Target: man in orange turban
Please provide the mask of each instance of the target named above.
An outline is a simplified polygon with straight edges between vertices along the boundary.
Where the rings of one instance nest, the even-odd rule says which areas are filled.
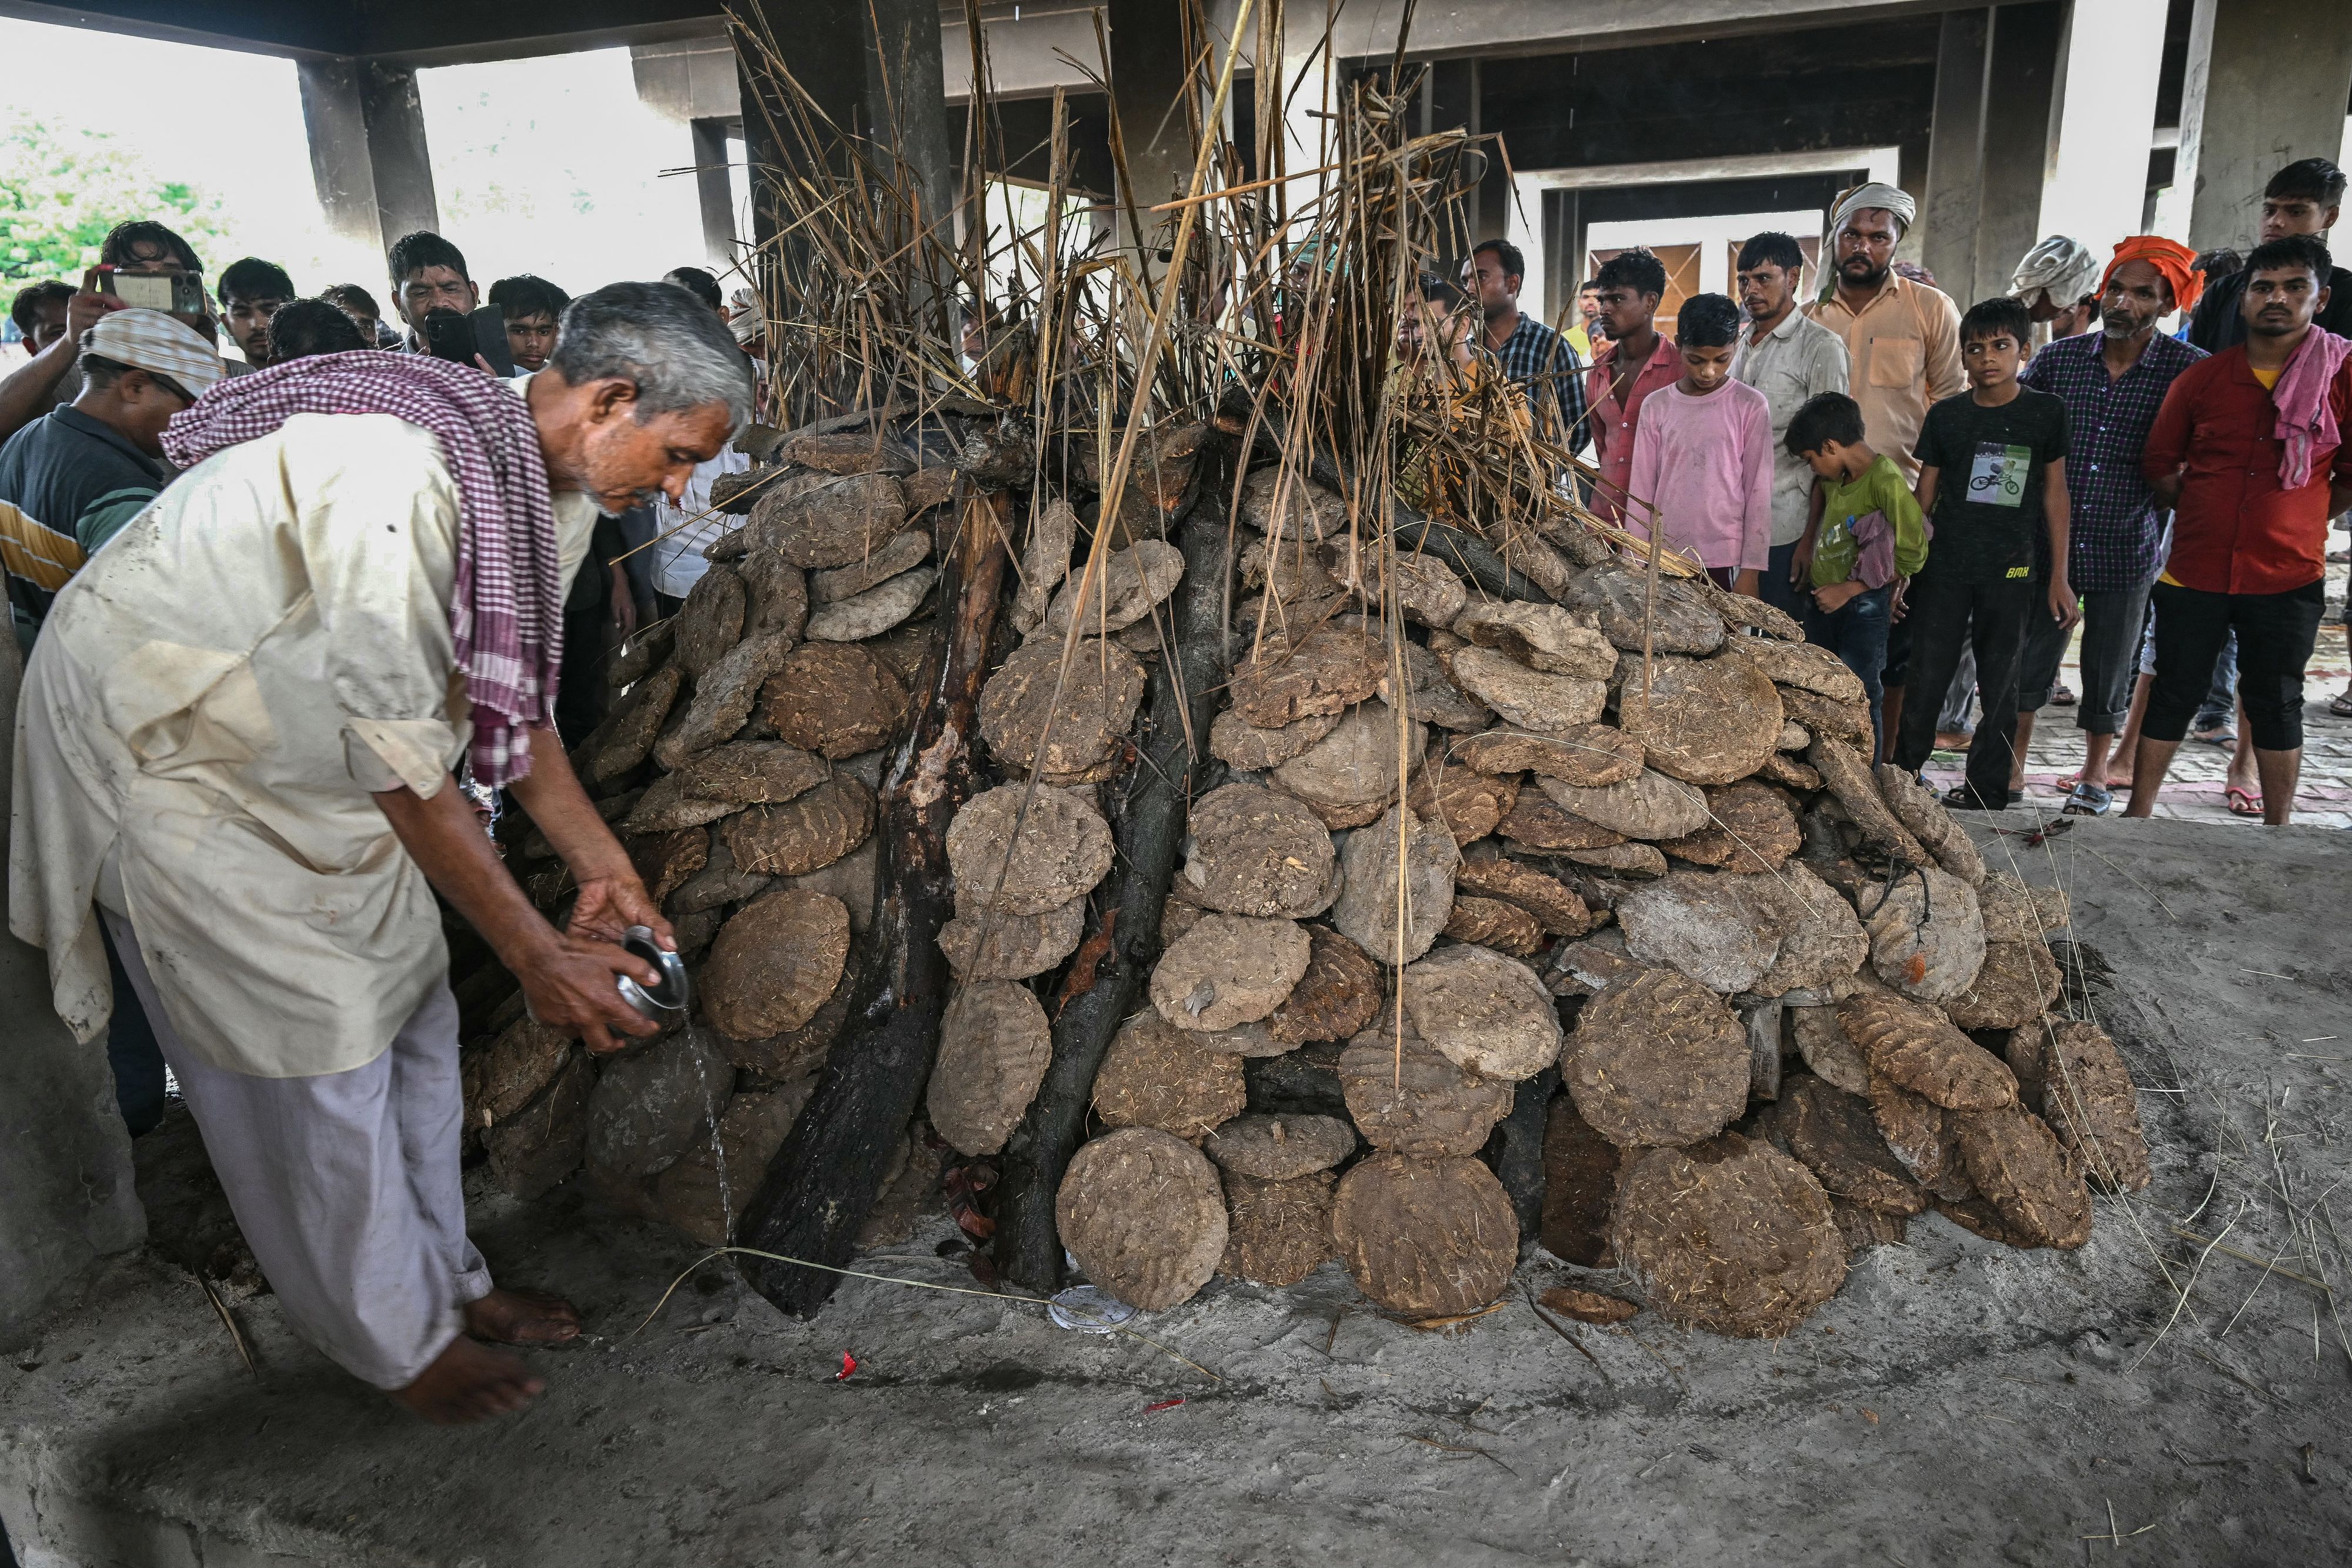
[[[2196,267],[2196,253],[2182,244],[2159,235],[2139,235],[2125,239],[2117,246],[2100,279],[2099,293],[2104,298],[2118,270],[2136,261],[2151,266],[2170,287],[2171,308],[2185,313],[2193,309],[2203,290],[2205,278]]]

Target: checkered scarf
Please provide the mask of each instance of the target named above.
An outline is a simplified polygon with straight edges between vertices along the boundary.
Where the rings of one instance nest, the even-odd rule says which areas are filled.
[[[531,763],[526,729],[551,726],[561,664],[562,593],[551,493],[534,422],[514,392],[479,371],[421,354],[365,350],[310,357],[220,382],[172,419],[162,440],[169,460],[184,469],[226,448],[268,434],[295,414],[390,413],[434,434],[457,483],[459,512],[456,570],[449,616],[457,659],[474,712],[469,758],[474,779],[495,789],[528,774]]]

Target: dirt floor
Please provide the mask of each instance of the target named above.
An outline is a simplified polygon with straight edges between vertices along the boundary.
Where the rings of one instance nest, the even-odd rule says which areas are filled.
[[[411,1421],[290,1339],[267,1294],[233,1309],[260,1371],[253,1376],[195,1279],[165,1254],[205,1260],[228,1239],[188,1153],[144,1160],[157,1239],[0,1373],[0,1512],[27,1564],[318,1565],[891,1563],[1811,1564],[2272,1564],[2338,1561],[2352,1532],[2352,1343],[2324,1281],[2352,1289],[2336,1211],[2352,1222],[2345,1082],[2352,1048],[2339,931],[2352,885],[2352,841],[2333,831],[2239,831],[2185,821],[2086,821],[2037,846],[2012,811],[1990,856],[2074,892],[2078,961],[2141,1086],[2158,1176],[2136,1200],[2100,1199],[2095,1239],[2077,1254],[2010,1251],[1929,1217],[1856,1265],[1839,1298],[1782,1343],[1680,1333],[1646,1312],[1618,1330],[1548,1326],[1520,1292],[1466,1330],[1419,1333],[1370,1311],[1335,1264],[1289,1292],[1218,1282],[1181,1310],[1136,1321],[1150,1341],[1057,1331],[1035,1306],[854,1280],[814,1322],[784,1322],[720,1266],[709,1266],[638,1329],[695,1247],[562,1192],[528,1209],[479,1199],[475,1234],[504,1277],[570,1292],[593,1328],[588,1346],[538,1356],[551,1390],[525,1416],[451,1433]],[[860,1266],[908,1280],[977,1290],[941,1215]],[[1521,1291],[1581,1275],[1531,1249]]]

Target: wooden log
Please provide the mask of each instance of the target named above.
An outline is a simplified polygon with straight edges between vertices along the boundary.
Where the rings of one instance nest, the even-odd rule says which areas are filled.
[[[845,1264],[926,1087],[952,980],[936,936],[953,909],[953,883],[945,849],[946,829],[974,785],[970,742],[1005,579],[1008,495],[964,496],[962,527],[939,587],[947,612],[923,670],[924,706],[883,787],[879,871],[882,896],[843,1032],[829,1051],[817,1087],[768,1169],[737,1230],[742,1245],[835,1268]],[[752,1286],[782,1312],[805,1318],[822,1307],[841,1280],[835,1272],[747,1258],[742,1270]]]
[[[1540,1228],[1545,1186],[1543,1147],[1549,1102],[1559,1088],[1560,1075],[1557,1066],[1549,1066],[1531,1078],[1517,1083],[1511,1113],[1496,1128],[1485,1154],[1505,1189],[1518,1218],[1522,1240],[1535,1238]]]
[[[1486,592],[1503,598],[1549,603],[1550,600],[1529,577],[1507,565],[1495,548],[1471,531],[1430,518],[1406,503],[1391,498],[1390,530],[1395,534],[1400,551],[1422,550],[1473,580]],[[1349,492],[1344,471],[1328,457],[1318,454],[1308,465],[1313,481],[1344,496]]]
[[[1185,558],[1185,575],[1171,601],[1174,653],[1154,672],[1137,739],[1138,761],[1114,788],[1109,813],[1118,852],[1114,871],[1097,891],[1086,939],[1055,1007],[1052,1056],[1043,1084],[1003,1152],[993,1258],[1002,1274],[1034,1290],[1049,1293],[1061,1284],[1063,1249],[1055,1223],[1055,1202],[1064,1172],[1079,1144],[1097,1069],[1120,1023],[1134,1010],[1159,950],[1159,926],[1192,800],[1202,792],[1215,764],[1206,751],[1207,732],[1226,673],[1219,623],[1230,570],[1223,507],[1213,500],[1189,512],[1173,535]],[[1225,493],[1221,485],[1203,483],[1199,494],[1214,498]],[[1203,465],[1222,455],[1202,452]]]

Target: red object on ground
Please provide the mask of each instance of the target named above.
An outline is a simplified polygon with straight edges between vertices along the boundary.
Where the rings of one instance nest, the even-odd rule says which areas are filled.
[[[858,1360],[850,1353],[845,1350],[841,1355],[841,1368],[832,1381],[846,1381],[858,1368]]]
[[[1180,1396],[1148,1406],[1143,1413],[1148,1414],[1156,1413],[1180,1406],[1185,1403],[1185,1399]]]

